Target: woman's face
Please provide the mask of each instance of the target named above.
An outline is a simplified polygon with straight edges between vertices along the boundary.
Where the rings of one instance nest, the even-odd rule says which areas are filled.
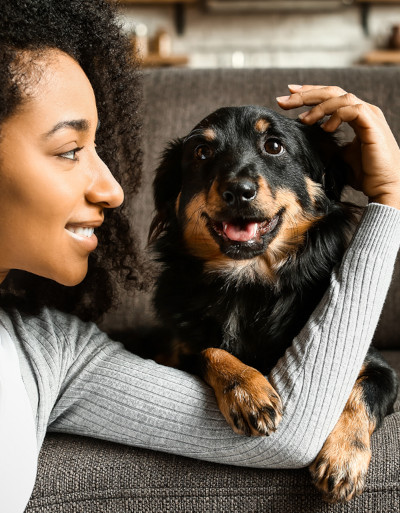
[[[95,98],[90,82],[77,62],[64,53],[50,49],[43,59],[40,78],[30,87],[28,99],[0,128],[0,282],[10,269],[19,269],[52,279],[64,285],[76,285],[86,276],[89,253],[96,248],[97,238],[93,232],[103,221],[105,208],[119,207],[123,200],[122,190],[96,152],[95,137],[98,122]]]

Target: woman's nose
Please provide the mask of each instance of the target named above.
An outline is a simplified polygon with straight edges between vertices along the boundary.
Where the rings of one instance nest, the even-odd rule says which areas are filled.
[[[115,208],[121,205],[124,199],[124,194],[120,185],[116,180],[104,162],[103,162],[97,154],[91,163],[92,179],[90,184],[86,192],[86,199],[91,203],[100,205],[104,208]]]

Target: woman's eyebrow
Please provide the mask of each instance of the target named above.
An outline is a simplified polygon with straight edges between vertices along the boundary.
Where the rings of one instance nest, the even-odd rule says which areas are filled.
[[[90,128],[90,124],[88,120],[84,119],[78,120],[72,120],[62,121],[58,123],[49,131],[45,133],[42,137],[46,139],[50,137],[59,130],[66,128],[71,128],[79,132],[83,132],[88,130]]]

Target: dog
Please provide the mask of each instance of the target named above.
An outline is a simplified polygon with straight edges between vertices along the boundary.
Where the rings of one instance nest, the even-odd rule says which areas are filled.
[[[265,436],[277,430],[283,411],[281,400],[266,377],[307,321],[327,289],[333,268],[341,262],[354,222],[354,209],[340,201],[348,170],[335,136],[327,133],[318,125],[307,126],[261,106],[223,107],[206,117],[186,136],[171,142],[164,152],[154,180],[155,215],[150,228],[149,238],[162,265],[154,296],[154,306],[162,323],[172,335],[156,358],[158,362],[198,374],[213,388],[221,411],[234,431],[242,435]],[[371,455],[369,437],[391,410],[397,394],[398,383],[395,373],[374,349],[370,348],[357,381],[338,423],[310,468],[313,481],[328,502],[347,501],[362,491]],[[340,456],[335,448],[342,447]]]

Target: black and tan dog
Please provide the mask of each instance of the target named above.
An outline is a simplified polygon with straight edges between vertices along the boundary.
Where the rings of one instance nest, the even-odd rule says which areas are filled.
[[[282,405],[278,395],[265,377],[304,325],[327,289],[332,269],[342,258],[353,217],[351,209],[340,202],[340,195],[344,184],[346,167],[340,156],[340,149],[333,137],[318,126],[307,126],[261,107],[248,106],[219,109],[199,123],[187,136],[172,143],[165,152],[154,182],[156,214],[149,233],[164,266],[155,293],[155,305],[162,322],[172,332],[171,342],[157,358],[161,362],[197,373],[214,389],[219,406],[227,421],[237,433],[249,435],[267,435],[276,430],[282,415]],[[397,391],[397,381],[394,373],[375,351],[371,349],[341,417],[311,468],[313,479],[328,501],[347,500],[362,491],[370,457],[370,436],[392,407]]]

